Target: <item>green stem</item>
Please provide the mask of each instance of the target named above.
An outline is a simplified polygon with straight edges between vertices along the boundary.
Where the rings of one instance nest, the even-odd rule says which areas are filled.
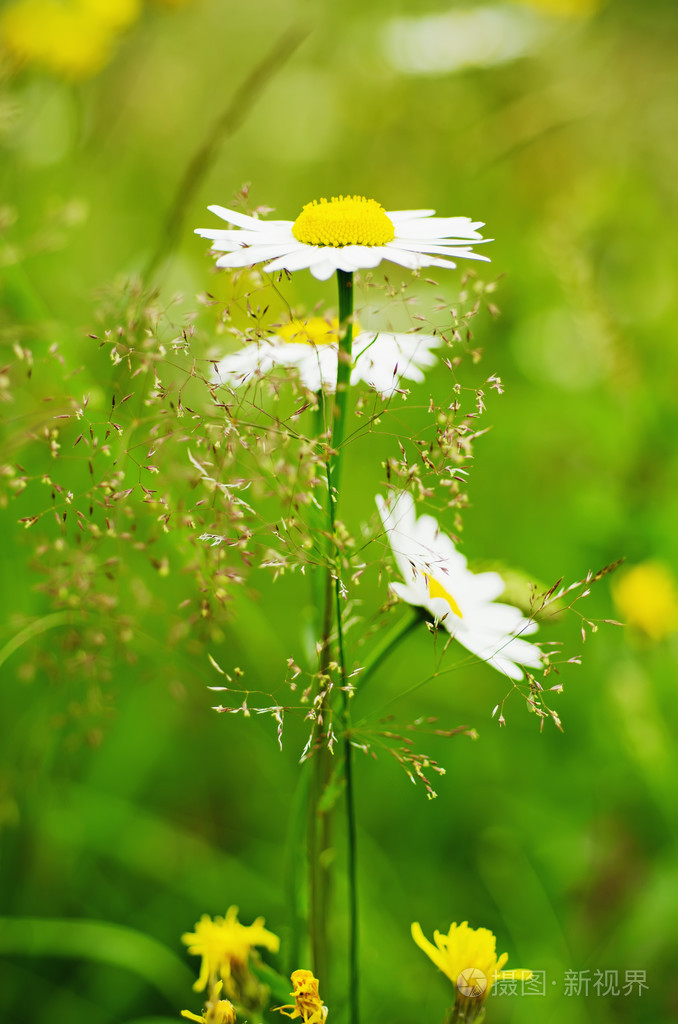
[[[349,1003],[351,1024],[359,1024],[359,935],[358,912],[357,863],[357,843],[355,801],[353,773],[353,752],[351,740],[350,703],[351,696],[347,681],[346,662],[344,646],[341,607],[340,581],[338,575],[335,579],[335,593],[340,672],[342,685],[342,704],[345,793],[345,803],[347,826],[347,873],[349,929],[348,944],[349,974]]]
[[[335,603],[337,612],[341,660],[343,656],[343,639],[339,601],[339,576],[336,566],[338,552],[335,548],[335,514],[341,470],[350,378],[353,329],[353,273],[338,271],[340,335],[336,393],[333,405],[331,441],[327,456],[327,511],[329,531],[328,553],[319,672],[326,675],[330,661],[330,641]],[[330,777],[330,752],[320,733],[321,742],[314,754],[314,772],[309,804],[309,868],[310,936],[314,972],[327,991],[330,980],[328,974],[329,959],[328,946],[331,877],[328,857],[331,844],[331,809],[320,810],[321,801]],[[330,714],[329,702],[325,702],[318,712],[324,717]],[[344,709],[344,727],[348,726],[346,709]],[[342,659],[342,672],[345,678],[345,665]],[[356,929],[352,921],[351,934]],[[348,791],[352,801],[352,788]]]
[[[337,270],[338,284],[339,312],[340,329],[343,333],[339,345],[337,380],[331,444],[336,456],[330,459],[330,487],[329,506],[332,530],[334,526],[334,508],[339,490],[343,453],[343,444],[346,428],[346,415],[350,383],[353,331],[353,273]]]
[[[411,615],[402,618],[386,633],[378,644],[373,649],[358,678],[357,691],[362,693],[368,680],[373,673],[401,642],[425,620],[426,616],[421,609],[413,608]]]
[[[349,1003],[351,1024],[359,1024],[359,949],[356,824],[350,713],[350,692],[348,687],[343,634],[340,578],[338,566],[334,578],[339,663],[342,687],[342,705],[346,819],[347,823],[347,873],[349,930],[348,943],[349,977]],[[353,273],[338,270],[339,321],[342,332],[339,343],[337,382],[332,435],[332,452],[328,465],[328,508],[332,533],[335,529],[335,512],[339,494],[350,380],[353,333]]]
[[[311,778],[310,765],[304,764],[300,772],[292,804],[286,846],[285,886],[290,935],[284,973],[289,976],[301,961],[301,938],[303,917],[300,901],[302,889],[299,883],[300,868],[303,863],[304,814],[308,803]]]
[[[322,571],[319,566],[312,566],[310,573],[310,583],[313,614],[314,643],[319,636],[323,636],[323,624],[321,620],[321,610],[323,606],[323,588]],[[319,552],[323,550],[324,545],[323,530],[324,525],[322,510],[319,503],[316,505],[314,500],[309,507],[309,529]],[[318,443],[318,449],[323,444],[326,432],[325,419],[324,395],[321,391],[317,396],[318,404],[312,415],[312,436]]]
[[[331,810],[321,809],[322,799],[331,775],[331,753],[322,736],[325,719],[329,712],[328,702],[324,701],[319,710],[323,723],[318,732],[320,744],[313,754],[313,778],[309,804],[309,914],[310,940],[314,974],[322,981],[326,979],[326,991],[328,986],[329,946],[329,917],[331,898]],[[320,676],[326,676],[329,670],[330,656],[330,639],[333,604],[332,571],[328,569],[326,577],[323,626],[319,670]]]
[[[319,745],[313,753],[312,780],[308,808],[309,931],[313,970],[317,978],[324,982],[326,992],[329,985],[328,971],[329,963],[329,917],[331,898],[330,852],[331,846],[331,811],[321,808],[322,799],[331,775],[331,753],[323,739],[324,720],[330,711],[326,699],[319,710],[323,724],[318,727]],[[327,675],[331,658],[330,640],[333,615],[333,569],[328,566],[325,576],[323,598],[317,603],[324,608],[322,621],[320,654],[318,671],[321,678]],[[333,508],[331,497],[328,501],[328,516],[330,523],[328,538],[328,560],[332,541]],[[329,458],[328,454],[327,468],[329,493]],[[323,588],[315,584],[316,593]],[[325,684],[319,680],[319,687]]]

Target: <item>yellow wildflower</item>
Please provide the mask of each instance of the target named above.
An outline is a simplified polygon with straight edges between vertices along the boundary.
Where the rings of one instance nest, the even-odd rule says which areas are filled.
[[[109,61],[117,34],[138,18],[140,7],[139,0],[17,0],[4,9],[0,17],[0,43],[16,61],[37,64],[65,78],[78,79],[96,74]]]
[[[629,626],[637,630],[654,642],[659,642],[678,629],[678,595],[674,578],[667,567],[659,562],[648,561],[637,565],[622,574],[612,582],[612,596],[622,618]]]
[[[218,916],[213,919],[204,914],[196,924],[194,933],[184,933],[182,940],[188,947],[188,953],[202,957],[200,975],[194,986],[194,990],[201,991],[208,986],[213,987],[219,978],[224,984],[227,995],[241,1003],[244,987],[253,979],[248,967],[248,960],[255,946],[262,946],[275,953],[279,948],[279,938],[264,928],[264,918],[258,918],[249,926],[242,925],[237,919],[238,907],[231,906],[224,917]]]
[[[566,17],[579,17],[592,15],[602,6],[602,0],[518,0],[522,3],[551,15]]]
[[[181,1010],[181,1016],[201,1024],[236,1024],[236,1012],[231,1001],[217,999],[224,984],[220,981],[215,985],[210,998],[206,1003],[203,1014],[199,1016],[187,1010]]]
[[[472,929],[464,922],[460,924],[452,923],[447,934],[434,931],[435,946],[425,938],[419,923],[413,923],[411,929],[414,941],[452,982],[456,992],[454,1008],[451,1020],[474,1021],[481,1012],[485,1000],[496,980],[502,979],[527,980],[533,976],[530,970],[519,969],[508,971],[500,970],[508,960],[508,954],[504,953],[497,958],[495,935],[486,928]]]
[[[319,983],[310,970],[299,969],[294,971],[291,976],[293,987],[292,995],[296,1003],[274,1008],[292,1019],[301,1018],[304,1024],[323,1024],[327,1016],[328,1011],[321,1001],[319,994]]]
[[[140,16],[140,0],[76,0],[75,6],[86,16],[88,15],[113,28],[119,30],[125,29]]]

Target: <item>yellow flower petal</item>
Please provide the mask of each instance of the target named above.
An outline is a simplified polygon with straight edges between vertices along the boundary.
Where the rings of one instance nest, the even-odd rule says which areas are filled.
[[[413,940],[455,985],[457,1002],[467,1004],[470,1000],[483,1001],[498,978],[530,979],[532,971],[522,969],[502,972],[501,969],[508,960],[508,953],[503,953],[497,958],[495,936],[490,930],[483,928],[474,929],[469,927],[468,922],[457,923],[453,922],[447,934],[434,931],[434,945],[426,939],[419,924],[414,922],[411,927]]]

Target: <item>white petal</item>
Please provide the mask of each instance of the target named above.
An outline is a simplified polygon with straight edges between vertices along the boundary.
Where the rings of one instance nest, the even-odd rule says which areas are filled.
[[[216,262],[216,267],[236,268],[250,266],[276,258],[285,258],[278,247],[247,246],[247,247],[228,252],[218,258]],[[285,251],[290,248],[286,245]]]
[[[422,254],[422,266],[431,265],[446,265],[446,262],[435,259],[427,254],[440,254],[444,256],[454,256],[487,261],[491,258],[474,252],[467,246],[452,246],[434,245],[423,242],[411,242],[407,240],[397,240],[386,244],[390,251],[396,248],[402,251]]]
[[[480,600],[484,602],[492,602],[504,592],[505,588],[505,582],[499,573],[495,572],[481,572],[483,573],[473,574],[474,595]]]
[[[435,210],[406,210],[404,211],[397,211],[387,212],[388,218],[396,225],[403,222],[431,217],[435,215]]]
[[[448,243],[437,244],[440,240],[434,242],[426,240],[421,240],[397,239],[389,245],[400,249],[412,252],[418,252],[430,254],[436,254],[444,256],[459,255],[465,255],[472,251],[463,241],[458,239]]]
[[[323,258],[312,264],[309,267],[311,274],[318,280],[328,280],[336,271],[336,267],[333,261],[329,258]]]
[[[396,247],[394,243],[387,243],[386,247],[388,251],[385,255],[385,259],[412,270],[420,269],[425,266],[430,265],[430,261],[426,257],[422,257],[419,253],[412,253]],[[450,266],[455,267],[454,262]]]
[[[456,634],[456,640],[469,651],[498,670],[503,672],[513,679],[519,679],[523,678],[523,673],[510,659],[501,649],[501,643],[497,645],[488,645],[483,637],[479,637],[460,628]]]
[[[412,533],[416,520],[415,505],[411,494],[405,490],[390,496],[388,503],[378,495],[376,499],[384,526],[387,531],[397,527],[407,535]]]
[[[420,596],[414,587],[394,582],[389,585],[391,590],[397,597],[411,605],[422,607],[422,601]]]
[[[360,260],[360,258],[350,251],[355,247],[348,246],[333,248],[333,252],[330,258],[337,269],[347,272],[354,272],[362,268],[364,264]]]
[[[506,657],[497,655],[486,659],[486,663],[515,681],[521,680],[524,676],[523,670],[516,664]]]
[[[239,212],[230,210],[218,205],[211,205],[207,209],[229,223],[257,232],[266,232],[273,228],[277,228],[283,226],[291,228],[294,222],[276,220],[268,221],[248,216]]]
[[[355,269],[371,269],[376,267],[386,255],[383,246],[350,245],[343,248],[342,252],[352,260],[355,260]]]
[[[394,374],[392,369],[390,373],[387,368],[382,366],[376,367],[372,364],[363,366],[358,362],[354,368],[351,377],[351,384],[353,385],[362,380],[372,388],[381,394],[382,397],[391,397],[396,391],[399,381],[398,376]]]
[[[456,218],[436,218],[419,221],[413,220],[405,222],[396,232],[396,238],[411,238],[415,237],[444,239],[453,237],[470,238],[481,241],[482,237],[477,229],[484,226],[484,222],[475,222],[463,217]]]
[[[235,251],[247,247],[255,247],[263,251],[270,250],[271,254],[295,248],[298,243],[292,238],[287,235],[280,234],[277,238],[273,236],[265,238],[245,231],[240,232],[214,231],[207,229],[201,229],[196,231],[201,237],[212,238],[212,251]]]
[[[412,580],[412,571],[409,554],[413,546],[410,539],[415,525],[414,501],[408,492],[400,492],[396,495],[392,495],[387,503],[379,494],[375,499],[384,528],[387,534],[401,575],[407,580]],[[407,551],[402,554],[399,543],[400,538],[404,541],[404,545]]]
[[[266,265],[265,270],[271,273],[281,270],[295,271],[309,268],[318,258],[318,252],[317,247],[308,246],[303,243],[295,242],[295,248],[288,247],[287,252],[281,255]]]
[[[229,383],[232,387],[237,387],[246,382],[256,373],[261,374],[267,373],[275,364],[275,346],[251,344],[237,352],[227,355],[217,364],[212,380],[216,383]]]
[[[358,380],[363,380],[385,397],[393,396],[402,378],[421,382],[425,377],[417,362],[418,348],[421,348],[421,365],[428,366],[435,364],[435,357],[426,350],[425,345],[420,345],[416,335],[398,335],[385,332],[364,332],[356,338],[354,347],[355,365],[351,380],[353,384]],[[439,344],[438,339],[430,339],[435,344]]]
[[[298,365],[299,377],[308,389],[315,392],[321,391],[324,382],[321,367],[317,361],[308,358]]]
[[[312,346],[306,346],[307,352],[305,359],[299,365],[300,375],[307,388],[316,392],[322,389],[333,393],[336,389],[337,371],[338,363],[337,346],[333,345]]]

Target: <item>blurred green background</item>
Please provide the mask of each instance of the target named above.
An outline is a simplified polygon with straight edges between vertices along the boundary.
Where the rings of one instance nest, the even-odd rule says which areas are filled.
[[[463,533],[469,559],[498,560],[550,585],[561,575],[572,581],[620,557],[674,571],[677,561],[675,280],[678,275],[675,223],[678,178],[678,9],[674,0],[534,0],[532,3],[227,1],[147,5],[116,38],[101,66],[73,81],[44,59],[18,67],[5,36],[0,118],[3,442],[1,545],[0,1020],[9,1024],[108,1024],[174,1018],[182,1007],[199,1008],[179,936],[202,915],[241,906],[241,921],[263,914],[285,944],[284,855],[304,727],[291,723],[282,755],[271,720],[214,714],[206,687],[219,682],[206,657],[242,667],[249,684],[272,692],[283,682],[287,657],[304,660],[298,607],[307,601],[305,580],[253,572],[246,590],[205,591],[209,555],[197,550],[188,525],[166,535],[137,487],[133,535],[94,539],[61,515],[73,490],[72,508],[87,514],[90,450],[75,444],[85,423],[58,420],[89,395],[88,417],[102,446],[112,397],[135,393],[115,418],[127,432],[93,463],[98,485],[117,461],[125,483],[159,486],[129,458],[153,381],[149,372],[134,379],[88,336],[124,322],[121,277],[142,273],[163,239],[164,226],[189,162],[206,138],[216,144],[213,161],[176,222],[178,244],[173,254],[164,245],[155,279],[165,331],[207,290],[217,295],[220,283],[193,226],[209,226],[211,202],[228,206],[245,181],[253,202],[289,219],[318,195],[359,192],[394,208],[433,208],[486,221],[501,317],[474,321],[475,343],[485,351],[481,367],[462,366],[464,383],[499,373],[507,392],[488,396],[490,432],[478,442]],[[675,954],[678,942],[674,598],[640,587],[628,606],[614,609],[614,577],[596,586],[584,609],[591,618],[638,618],[625,632],[606,625],[587,639],[582,667],[566,666],[554,701],[565,728],[539,726],[515,695],[501,729],[490,713],[506,692],[505,680],[481,664],[464,667],[388,707],[403,721],[436,714],[445,728],[464,724],[479,730],[478,741],[430,737],[427,748],[448,772],[426,801],[388,756],[357,761],[365,1021],[439,1022],[452,993],[408,937],[411,920],[428,934],[454,920],[492,928],[511,965],[545,970],[545,996],[491,999],[487,1019],[499,1023],[668,1022],[678,1018]],[[363,699],[375,711],[432,669],[431,638],[421,634],[385,666]],[[373,516],[372,495],[385,485],[375,447],[356,443],[349,453],[344,515],[352,526]],[[647,989],[640,995],[566,995],[566,971],[647,971]],[[331,288],[299,273],[281,288],[290,303],[335,301]],[[575,617],[542,633],[581,648]],[[442,370],[412,395],[423,406],[431,389],[441,398],[450,380]],[[459,289],[459,274],[437,275],[437,294],[452,303]],[[262,85],[249,105],[236,92],[258,66]],[[237,97],[223,139],[210,131]],[[384,599],[373,583],[361,594],[367,609]],[[217,321],[208,308],[199,314],[209,335]],[[50,510],[28,530],[17,521]]]

